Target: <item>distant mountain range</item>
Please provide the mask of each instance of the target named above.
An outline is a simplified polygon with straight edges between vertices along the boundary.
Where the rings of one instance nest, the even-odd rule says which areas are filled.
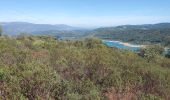
[[[53,31],[68,31],[79,30],[83,30],[83,28],[68,26],[69,25],[59,24],[54,25],[46,24],[36,24],[24,22],[0,22],[0,26],[2,27],[3,31],[4,34],[13,35],[17,35],[21,33],[35,34],[40,32]]]
[[[9,23],[1,22],[0,25],[1,26],[3,30],[3,34],[12,35],[17,35],[21,33],[25,33],[35,35],[51,35],[61,37],[77,37],[75,38],[83,37],[87,37],[92,36],[97,37],[103,39],[119,40],[119,41],[135,43],[136,44],[144,44],[153,43],[157,44],[159,43],[165,45],[169,45],[170,47],[170,23],[162,23],[154,24],[134,25],[124,25],[112,27],[107,27],[92,29],[87,29],[76,27],[71,26],[62,24],[53,25],[47,24],[37,24],[22,22],[11,22]]]
[[[170,28],[170,23],[160,23],[156,24],[149,24],[135,25],[123,25],[112,27],[107,27],[99,28],[96,30],[101,29],[115,29],[113,30],[121,29],[119,30],[128,29],[145,29],[143,30],[148,29],[159,29]]]
[[[83,32],[87,30],[87,29],[82,28],[78,27],[75,27],[63,24],[58,24],[54,25],[48,24],[36,24],[25,22],[0,22],[0,26],[2,27],[3,31],[3,33],[10,35],[17,35],[21,33],[34,34],[52,34],[59,33],[70,32],[68,31],[72,32],[76,31],[77,32],[81,32],[83,29]],[[98,28],[91,31],[92,33],[97,31],[114,31],[129,30],[133,30],[137,29],[146,30],[157,29],[161,29],[170,28],[170,23],[159,23],[157,24],[152,24],[136,25],[124,25],[113,27],[108,27]],[[104,33],[106,32],[102,32]],[[88,31],[89,33],[89,30]]]

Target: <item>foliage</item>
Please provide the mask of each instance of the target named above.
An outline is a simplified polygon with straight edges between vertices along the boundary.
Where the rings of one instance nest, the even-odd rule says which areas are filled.
[[[17,99],[28,100],[39,99],[46,100],[50,99],[63,100],[101,100],[110,99],[127,100],[136,99],[151,100],[162,99],[169,100],[170,98],[169,93],[170,95],[170,66],[170,60],[160,55],[162,48],[157,46],[147,48],[145,52],[147,54],[143,57],[139,56],[132,52],[125,50],[119,50],[114,48],[110,48],[103,45],[99,39],[93,38],[83,40],[79,40],[65,41],[56,40],[52,37],[44,36],[21,36],[16,38],[4,37],[0,37],[0,95],[1,95],[0,99],[10,99],[19,100]]]
[[[92,32],[96,35],[94,36],[104,39],[110,39],[117,40],[121,41],[134,43],[137,44],[160,44],[166,46],[170,46],[170,27],[164,28],[150,28],[144,27],[134,28],[123,26],[125,27],[121,26],[123,27],[118,27],[104,28],[100,28],[93,31],[95,32]]]
[[[151,45],[153,46],[148,46],[144,48],[143,47],[140,51],[140,55],[144,57],[144,58],[148,60],[148,62],[153,61],[155,57],[158,57],[163,54],[164,50],[164,48],[162,46],[158,45]]]

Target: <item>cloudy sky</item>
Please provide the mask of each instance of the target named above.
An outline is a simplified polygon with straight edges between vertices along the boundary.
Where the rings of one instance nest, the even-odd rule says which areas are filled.
[[[1,0],[0,3],[0,22],[12,22],[16,21],[29,22],[43,24],[66,24],[76,26],[92,27],[99,26],[112,26],[126,24],[148,24],[164,22],[170,22],[170,10],[169,3],[170,5],[170,0]]]

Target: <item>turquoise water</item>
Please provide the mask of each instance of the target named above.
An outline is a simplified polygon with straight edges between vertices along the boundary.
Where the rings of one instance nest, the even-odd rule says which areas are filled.
[[[140,50],[140,47],[132,47],[124,45],[119,42],[106,40],[101,41],[104,42],[102,43],[110,47],[115,47],[121,49],[126,49],[136,52]]]

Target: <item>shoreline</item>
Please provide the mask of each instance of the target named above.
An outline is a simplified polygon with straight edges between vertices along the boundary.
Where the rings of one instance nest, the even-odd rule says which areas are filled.
[[[113,42],[121,44],[125,46],[132,47],[137,47],[138,48],[145,47],[145,45],[139,45],[131,44],[127,42],[116,41],[112,40],[102,40],[105,41]]]

